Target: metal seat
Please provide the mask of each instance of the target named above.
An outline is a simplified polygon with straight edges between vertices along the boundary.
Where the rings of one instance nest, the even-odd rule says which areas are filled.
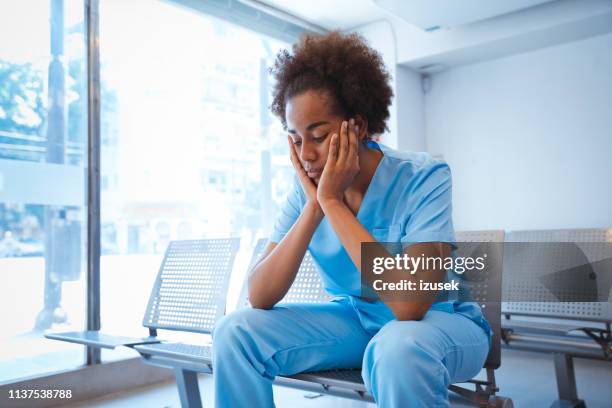
[[[300,380],[314,382],[323,385],[341,387],[346,387],[348,384],[350,389],[360,392],[367,393],[363,380],[360,369],[339,369],[335,370],[329,370],[314,372],[307,372],[294,375],[288,377],[294,378]]]
[[[96,331],[57,333],[45,333],[47,338],[103,348],[114,348],[118,346],[130,346],[157,343],[162,341],[156,337],[158,329],[162,329],[210,334],[217,320],[225,314],[226,297],[233,264],[240,242],[238,238],[170,241],[152,290],[143,320],[143,326],[149,329],[149,337],[141,338],[132,338],[107,334]]]
[[[237,237],[226,239],[216,239],[171,241],[167,249],[151,293],[143,320],[143,326],[149,328],[149,338],[129,338],[103,334],[96,331],[46,334],[47,338],[73,342],[94,347],[113,348],[119,346],[128,346],[138,351],[147,363],[174,369],[182,406],[189,407],[202,406],[197,381],[197,372],[210,372],[211,345],[192,345],[181,343],[162,343],[157,336],[157,329],[193,332],[210,335],[216,322],[225,314],[226,299],[230,276],[240,241]]]
[[[538,278],[551,271],[546,269],[540,270],[534,266],[542,256],[538,252],[543,247],[527,244],[532,243],[585,243],[580,249],[588,261],[593,262],[610,256],[610,245],[588,245],[588,243],[612,243],[612,229],[570,229],[566,230],[545,230],[509,231],[506,235],[506,241],[525,245],[525,251],[511,251],[506,254],[504,261],[504,268],[506,272],[503,287],[504,299],[519,300],[502,302],[502,312],[507,315],[514,315],[552,318],[571,319],[606,323],[612,321],[612,302],[599,302],[555,302],[546,288],[538,282]],[[532,279],[533,284],[531,288],[533,301],[525,301],[523,294],[526,279]]]
[[[212,344],[204,345],[194,345],[182,343],[156,343],[158,344],[138,345],[133,348],[143,355],[176,358],[180,359],[208,365],[212,363]]]
[[[612,274],[610,269],[612,229],[569,229],[565,230],[545,230],[511,231],[506,234],[507,248],[504,259],[504,276],[502,312],[506,318],[503,322],[504,343],[506,347],[553,353],[553,358],[558,389],[558,399],[553,406],[582,407],[585,402],[578,397],[572,357],[580,357],[612,360],[612,303],[604,301],[561,301],[550,288],[545,285],[547,278],[552,276],[553,284],[564,293],[579,293],[578,288],[568,287],[568,283],[558,279],[557,271],[577,273],[595,273],[594,265],[599,264],[603,267],[597,279],[601,285],[606,279],[609,287]],[[589,280],[578,275],[577,287]],[[560,319],[572,319],[570,323],[559,323]],[[576,265],[589,267],[567,269]],[[603,293],[606,301],[608,293]],[[604,265],[601,260],[608,260]]]
[[[142,325],[154,330],[163,329],[210,334],[215,324],[225,313],[226,297],[233,264],[239,245],[239,239],[225,239],[174,241],[169,245],[151,293]]]

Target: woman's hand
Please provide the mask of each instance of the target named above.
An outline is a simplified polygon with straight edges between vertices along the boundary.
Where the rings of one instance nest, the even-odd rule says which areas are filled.
[[[340,135],[334,134],[331,139],[327,160],[316,190],[317,196],[317,201],[321,204],[329,202],[338,202],[342,203],[345,190],[350,186],[360,169],[359,165],[358,150],[359,149],[358,138],[359,129],[354,122],[354,118],[349,121],[343,121],[340,130]]]
[[[290,156],[291,161],[305,193],[307,200],[306,206],[312,206],[322,217],[323,213],[318,203],[317,196],[317,187],[313,181],[308,176],[299,159],[294,145],[290,136],[288,136],[288,140]]]

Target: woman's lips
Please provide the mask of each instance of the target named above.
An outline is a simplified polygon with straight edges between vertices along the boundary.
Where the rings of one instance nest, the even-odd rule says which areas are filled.
[[[312,178],[319,177],[321,175],[322,171],[312,170],[308,170],[307,173],[308,177]]]

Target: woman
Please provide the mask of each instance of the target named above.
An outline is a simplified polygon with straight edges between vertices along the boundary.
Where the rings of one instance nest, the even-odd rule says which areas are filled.
[[[357,35],[334,32],[324,36],[312,35],[304,37],[289,51],[279,53],[272,71],[276,80],[272,110],[287,128],[290,157],[296,172],[296,180],[276,223],[269,244],[249,275],[249,299],[253,307],[235,311],[221,320],[214,331],[213,367],[217,407],[273,407],[272,381],[275,376],[335,368],[362,368],[363,381],[380,407],[419,407],[448,406],[447,386],[451,383],[472,378],[482,367],[489,349],[491,331],[477,304],[435,300],[435,295],[410,301],[392,300],[367,300],[361,296],[361,242],[401,242],[409,256],[443,256],[449,254],[454,238],[451,215],[451,180],[448,165],[423,153],[399,152],[372,141],[370,137],[385,131],[392,95],[388,74],[380,56]],[[276,305],[290,288],[307,248],[318,265],[326,290],[336,297],[328,303]],[[446,271],[425,271],[432,280],[441,281]]]

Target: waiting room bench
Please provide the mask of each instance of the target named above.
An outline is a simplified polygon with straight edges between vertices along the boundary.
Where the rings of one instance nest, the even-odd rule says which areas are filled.
[[[524,285],[524,277],[529,276],[534,279],[552,272],[550,265],[543,266],[541,262],[541,247],[525,243],[569,243],[584,244],[576,254],[561,254],[568,258],[576,255],[586,256],[586,260],[592,263],[606,259],[608,268],[612,257],[611,245],[591,245],[595,243],[612,243],[612,229],[575,229],[508,231],[505,238],[507,248],[514,243],[524,244],[521,251],[504,251],[504,276],[503,293],[506,300],[518,299],[522,301],[507,301],[502,303],[502,313],[505,318],[502,322],[502,337],[505,347],[552,353],[558,390],[558,400],[552,404],[557,407],[584,407],[586,403],[578,397],[572,358],[577,357],[612,361],[612,302],[553,302],[547,289],[536,284],[532,287],[534,299],[520,299],[520,292]],[[608,269],[601,272],[612,276],[612,270]],[[584,261],[576,260],[579,264]]]
[[[234,259],[240,243],[237,239],[174,241],[168,247],[153,288],[142,325],[149,329],[149,338],[128,338],[92,332],[48,333],[47,338],[103,348],[130,347],[139,352],[146,363],[174,369],[182,408],[202,407],[197,377],[197,372],[212,373],[211,343],[203,343],[198,345],[164,342],[157,337],[157,329],[186,331],[211,335],[215,322],[225,313],[226,294]],[[500,365],[501,313],[500,307],[501,275],[489,280],[485,290],[476,291],[485,294],[478,301],[483,306],[483,311],[494,332],[493,344],[484,367],[487,375],[487,380],[470,380],[475,390],[471,390],[452,384],[449,389],[469,399],[480,407],[513,407],[512,400],[498,395],[494,372]],[[277,376],[275,384],[365,401],[373,402],[373,397],[365,390],[359,369],[304,373],[290,376]],[[282,302],[326,302],[330,297],[324,290],[311,257],[307,252],[294,283]],[[459,242],[503,242],[503,231],[475,232],[456,233]],[[266,240],[260,240],[256,246],[251,264],[259,257],[266,244]],[[246,305],[246,286],[242,287],[241,304]],[[473,284],[477,288],[480,283],[476,280]]]
[[[167,248],[150,296],[143,320],[143,326],[148,328],[149,336],[144,338],[132,338],[110,335],[95,331],[56,333],[47,333],[46,338],[77,343],[93,347],[113,349],[120,346],[130,347],[141,353],[146,362],[175,370],[182,407],[196,407],[201,405],[197,381],[197,372],[211,372],[211,340],[210,335],[216,322],[225,314],[226,298],[231,273],[240,242],[238,238],[220,239],[172,241]],[[183,331],[204,334],[202,344],[198,345],[165,342],[157,336],[160,329],[165,330]]]

